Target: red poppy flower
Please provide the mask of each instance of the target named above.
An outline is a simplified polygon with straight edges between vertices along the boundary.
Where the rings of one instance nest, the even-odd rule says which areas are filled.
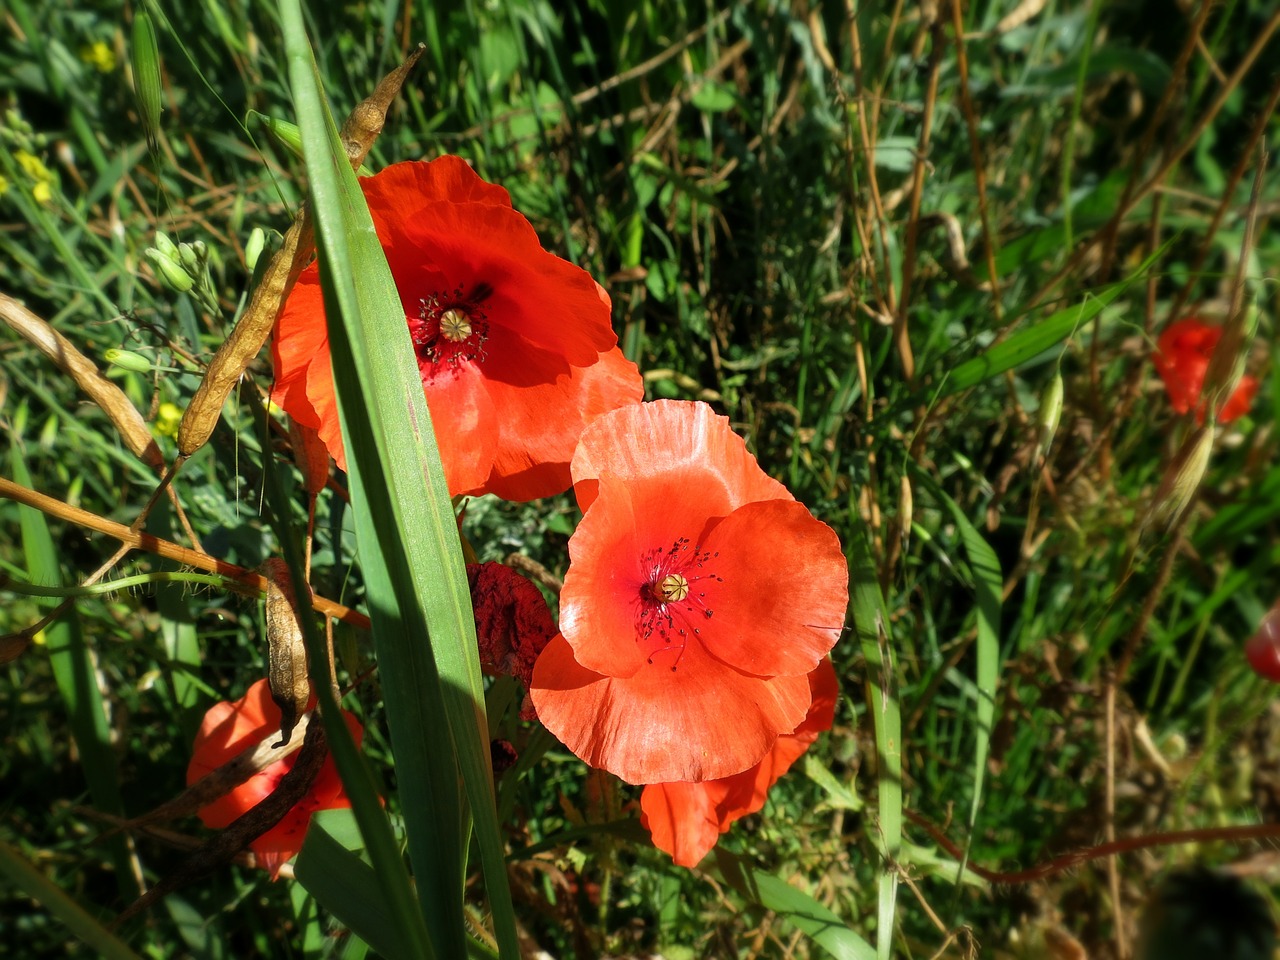
[[[806,751],[823,731],[831,728],[839,690],[834,669],[828,657],[808,676],[813,698],[806,718],[794,732],[779,736],[772,749],[759,764],[732,777],[702,782],[679,782],[647,785],[641,795],[641,822],[650,832],[654,845],[671,855],[676,865],[695,867],[735,821],[763,808],[768,791]]]
[[[1254,634],[1247,643],[1245,649],[1246,657],[1255,673],[1264,678],[1276,682],[1280,682],[1280,602],[1277,602],[1263,618]]]
[[[445,156],[434,161],[398,163],[360,181],[405,311],[451,495],[492,492],[508,500],[527,500],[559,493],[569,487],[569,462],[582,427],[604,411],[640,401],[644,387],[637,370],[617,349],[608,296],[585,271],[543,250],[531,224],[512,208],[507,190],[481,180],[460,157]],[[278,320],[272,351],[277,384],[274,400],[296,419],[318,430],[338,466],[346,469],[317,264],[302,273]]]
[[[279,733],[281,712],[271,698],[267,679],[253,684],[239,701],[216,703],[206,714],[196,736],[187,775],[188,786],[215,770],[244,751]],[[321,810],[349,807],[333,759],[329,755],[307,794],[277,825],[249,843],[259,863],[275,880],[282,865],[299,852],[313,812]],[[296,752],[266,768],[198,812],[206,826],[217,829],[227,826],[273,792],[276,786],[298,759]],[[350,714],[343,710],[344,718],[358,745],[362,738],[363,726]]]
[[[781,734],[793,732],[804,718],[812,700],[807,677],[839,637],[847,603],[847,569],[836,534],[762,471],[724,419],[702,403],[660,401],[617,409],[588,426],[571,463],[576,495],[584,514],[569,544],[571,562],[561,595],[560,635],[552,639],[534,666],[532,696],[540,721],[571,750],[588,763],[636,784],[721,779],[759,763]]]
[[[1153,359],[1156,369],[1163,381],[1174,411],[1181,414],[1194,410],[1198,424],[1204,420],[1204,404],[1201,397],[1205,377],[1214,352],[1222,334],[1221,327],[1205,323],[1198,317],[1190,316],[1168,325],[1159,337]],[[1248,412],[1258,387],[1258,381],[1250,375],[1244,375],[1231,395],[1218,412],[1218,421],[1225,424]]]
[[[516,677],[528,691],[537,657],[557,631],[554,619],[541,592],[532,582],[510,567],[500,563],[466,564],[476,628],[480,666],[489,675],[508,675]],[[537,718],[527,694],[519,716],[530,721]]]

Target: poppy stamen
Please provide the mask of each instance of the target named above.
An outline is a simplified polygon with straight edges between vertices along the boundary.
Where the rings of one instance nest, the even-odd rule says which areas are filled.
[[[705,569],[707,563],[718,557],[718,553],[703,551],[688,538],[681,537],[665,550],[655,548],[646,552],[641,558],[641,568],[644,579],[639,592],[636,620],[636,640],[650,650],[649,663],[653,662],[653,655],[661,651],[675,650],[676,656],[670,669],[676,670],[690,636],[702,640],[701,628],[695,625],[694,615],[700,613],[701,619],[710,620],[715,612],[705,604],[707,591],[700,589],[695,592],[694,585],[705,581],[724,583],[723,578]]]
[[[434,365],[443,364],[453,367],[464,361],[482,362],[487,356],[485,345],[488,338],[489,327],[487,315],[479,305],[493,293],[491,286],[481,283],[468,296],[460,286],[449,294],[437,292],[420,299],[419,319],[410,323],[410,329],[421,369],[425,376]]]

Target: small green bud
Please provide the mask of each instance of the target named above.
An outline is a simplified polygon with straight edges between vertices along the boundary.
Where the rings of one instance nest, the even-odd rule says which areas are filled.
[[[162,231],[157,231],[155,237],[155,248],[160,254],[176,263],[181,261],[178,246]]]
[[[181,262],[185,269],[193,275],[198,275],[201,265],[200,258],[194,246],[189,243],[184,242],[179,244],[178,248]]]
[[[303,159],[303,152],[300,129],[296,124],[251,111],[251,116],[256,116],[280,144],[299,159]]]
[[[1045,387],[1041,397],[1038,418],[1039,433],[1037,445],[1037,460],[1043,459],[1049,450],[1060,422],[1064,396],[1064,385],[1060,372],[1055,371],[1054,375]]]
[[[157,149],[157,139],[160,126],[161,102],[161,82],[160,61],[155,26],[149,13],[144,8],[136,11],[133,20],[131,50],[133,76],[140,117],[149,146],[153,151]]]
[[[194,282],[191,276],[176,262],[163,254],[155,248],[150,248],[145,252],[155,267],[160,279],[168,287],[176,292],[188,292],[192,290]]]
[[[258,260],[265,247],[266,237],[265,231],[260,227],[255,227],[251,232],[245,247],[246,266],[251,274],[254,270]]]
[[[103,355],[105,360],[108,364],[127,370],[140,373],[150,372],[153,368],[152,362],[147,358],[139,354],[116,348],[108,348]]]

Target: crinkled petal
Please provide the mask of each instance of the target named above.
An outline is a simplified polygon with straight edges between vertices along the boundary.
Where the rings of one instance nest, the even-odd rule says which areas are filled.
[[[616,348],[601,354],[597,361],[586,367],[569,367],[566,372],[549,379],[530,363],[524,373],[487,381],[496,407],[505,413],[498,421],[499,434],[493,467],[484,489],[510,501],[525,501],[562,492],[570,486],[570,462],[584,428],[604,412],[642,401],[644,385],[635,365]]]
[[[1259,381],[1251,375],[1243,375],[1230,397],[1220,410],[1218,414],[1218,421],[1223,424],[1227,424],[1245,414],[1249,411],[1259,387]]]
[[[717,795],[723,791],[722,781],[710,781],[702,783],[678,782],[646,785],[641,794],[641,823],[650,832],[653,845],[671,855],[675,864],[691,868],[697,865],[716,844],[721,833],[728,829],[728,823],[722,823],[717,810]]]
[[[706,603],[715,613],[702,627],[702,643],[712,655],[744,672],[765,676],[810,672],[827,653],[841,635],[848,601],[846,561],[834,530],[814,518],[800,502],[776,500],[745,504],[716,526],[705,540],[705,548],[715,556],[714,570],[724,580],[705,584]]]
[[[271,399],[298,422],[315,430],[322,422],[308,394],[308,369],[317,356],[328,356],[329,347],[317,267],[313,265],[304,271],[295,285],[277,322],[271,348],[275,378]]]
[[[463,363],[455,370],[442,370],[424,383],[430,416],[450,492],[480,492],[489,473],[498,443],[497,422],[500,415],[492,400],[482,375],[469,363]]]
[[[386,166],[376,176],[361,178],[360,183],[375,220],[396,221],[416,218],[431,206],[442,202],[454,204],[480,203],[511,207],[510,195],[504,187],[484,181],[461,157],[446,155],[431,161],[406,161]]]
[[[838,689],[834,668],[829,659],[824,659],[809,677],[813,700],[805,719],[793,734],[780,736],[771,750],[758,765],[731,777],[698,783],[679,782],[647,785],[641,795],[641,819],[656,846],[670,854],[677,865],[692,867],[699,863],[733,822],[763,808],[769,789],[833,722]]]
[[[254,682],[239,701],[215,704],[206,714],[193,745],[193,754],[187,770],[188,785],[217,769],[244,751],[279,733],[281,712],[272,699],[266,679]],[[326,758],[307,795],[287,813],[278,824],[251,843],[261,863],[276,878],[280,865],[297,853],[313,811],[348,806],[332,756]],[[272,764],[198,811],[201,820],[209,827],[219,829],[227,826],[274,792],[280,781],[296,762],[297,751]],[[362,741],[363,727],[350,713],[343,710],[343,717],[357,745]]]
[[[579,666],[568,643],[559,635],[545,648],[535,667],[531,695],[540,720],[566,746],[591,766],[602,768],[631,783],[707,780],[730,776],[756,764],[774,744],[780,732],[791,732],[804,718],[811,699],[808,680],[805,676],[761,678],[741,674],[707,656],[696,644],[689,644],[674,670],[666,663],[647,665],[627,680],[606,677]]]
[[[757,500],[794,499],[784,486],[766,475],[738,435],[733,432],[726,417],[718,416],[706,403],[662,400],[621,407],[596,419],[583,434],[571,468],[579,505],[585,512],[594,502],[594,486],[585,482],[611,476],[626,482],[665,476],[675,486],[696,475],[699,486],[689,488],[690,495],[713,504],[726,503],[732,508]],[[731,510],[718,512],[714,505],[707,515],[724,516]]]

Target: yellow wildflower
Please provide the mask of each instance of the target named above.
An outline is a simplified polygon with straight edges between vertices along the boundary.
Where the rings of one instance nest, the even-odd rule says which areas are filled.
[[[40,158],[25,150],[18,150],[15,154],[15,158],[22,169],[34,180],[47,182],[52,181],[53,176]]]
[[[117,59],[115,53],[109,44],[102,40],[98,40],[91,45],[81,48],[79,55],[81,60],[104,74],[114,71],[117,65]]]
[[[154,426],[155,432],[161,436],[176,437],[183,414],[183,410],[175,404],[170,402],[160,404]]]

